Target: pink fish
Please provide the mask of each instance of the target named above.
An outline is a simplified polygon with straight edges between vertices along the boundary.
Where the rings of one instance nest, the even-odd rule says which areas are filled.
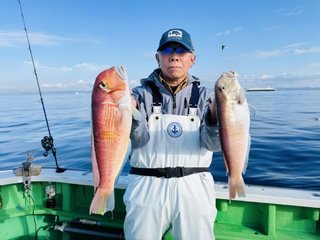
[[[114,202],[110,202],[109,198],[113,197],[113,193],[115,180],[120,172],[124,162],[129,142],[129,138],[132,120],[132,109],[130,92],[126,73],[124,67],[113,67],[100,73],[97,77],[94,84],[92,92],[92,162],[95,194],[90,207],[90,213],[101,214],[102,216],[105,212],[113,210],[114,206]]]
[[[236,74],[233,72],[229,72],[221,75],[215,85],[215,97],[217,108],[217,114],[219,126],[219,132],[222,151],[226,168],[228,174],[229,194],[229,199],[233,199],[237,196],[245,196],[245,187],[242,175],[245,170],[247,164],[250,145],[250,136],[249,132],[250,122],[250,115],[248,103],[247,103],[244,90],[238,82]]]

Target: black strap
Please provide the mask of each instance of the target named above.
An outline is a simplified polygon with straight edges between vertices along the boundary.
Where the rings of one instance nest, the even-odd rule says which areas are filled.
[[[190,99],[189,104],[190,108],[191,107],[197,108],[199,99],[200,97],[199,86],[198,88],[199,82],[193,82],[193,85]]]
[[[209,168],[201,167],[187,168],[183,167],[179,167],[169,168],[171,167],[163,168],[141,168],[131,167],[130,172],[130,174],[146,176],[160,177],[169,178],[173,178],[173,177],[177,178],[182,177],[193,174],[203,172],[210,172]]]
[[[161,94],[160,95],[160,91],[159,86],[158,88],[154,82],[148,82],[148,84],[152,91],[153,101],[153,105],[156,106],[161,106],[163,102],[163,98]]]

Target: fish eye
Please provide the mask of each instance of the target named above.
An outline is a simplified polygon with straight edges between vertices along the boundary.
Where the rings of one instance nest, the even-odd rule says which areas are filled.
[[[104,81],[100,83],[100,87],[105,88],[106,86],[105,82]]]

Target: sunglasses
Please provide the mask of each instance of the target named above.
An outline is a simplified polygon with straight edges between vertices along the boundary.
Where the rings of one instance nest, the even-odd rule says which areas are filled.
[[[162,50],[160,50],[160,53],[165,55],[169,55],[173,54],[174,51],[177,55],[178,54],[190,53],[191,51],[185,48],[179,47],[167,47]]]

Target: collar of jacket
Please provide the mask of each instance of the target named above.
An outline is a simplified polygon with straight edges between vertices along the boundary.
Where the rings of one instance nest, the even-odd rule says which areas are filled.
[[[162,88],[164,87],[161,82],[159,78],[159,75],[161,71],[160,68],[157,68],[146,78],[141,79],[141,85],[147,85],[149,81],[156,83],[154,84],[160,88]],[[196,77],[190,74],[188,74],[187,81],[187,85],[188,85],[194,82],[198,82],[200,84],[199,78]]]

